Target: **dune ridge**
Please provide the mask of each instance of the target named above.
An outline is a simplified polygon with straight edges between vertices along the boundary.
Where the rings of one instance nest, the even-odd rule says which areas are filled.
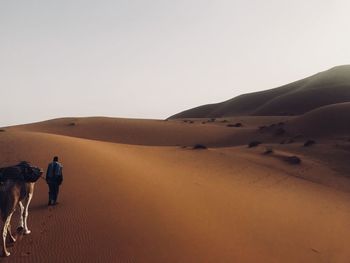
[[[304,133],[302,134],[308,135],[328,137],[343,135],[350,135],[350,125],[349,121],[350,111],[350,102],[340,103],[328,105],[318,108],[290,121],[289,124],[289,129],[295,132]]]
[[[168,119],[191,118],[212,118],[246,115],[256,115],[260,116],[271,115],[299,115],[322,106],[350,101],[350,65],[338,66],[323,72],[321,72],[310,77],[273,89],[241,95],[229,100],[219,103],[201,106],[181,112],[170,117]]]
[[[212,121],[205,119],[179,120],[180,121],[145,120],[97,117],[79,118],[62,118],[26,125],[7,127],[5,130],[42,132],[46,133],[69,136],[94,140],[112,142],[125,144],[151,146],[192,146],[196,144],[204,144],[210,147],[219,147],[234,146],[246,144],[250,141],[252,137],[257,136],[257,128],[261,125],[268,123],[273,123],[285,120],[285,117],[271,116],[264,118],[247,117],[243,116],[238,118]],[[244,126],[240,128],[234,128],[226,126],[238,122],[243,122]]]

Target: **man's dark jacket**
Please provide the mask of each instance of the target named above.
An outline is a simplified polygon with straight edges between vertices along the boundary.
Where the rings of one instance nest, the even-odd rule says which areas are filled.
[[[50,163],[48,166],[46,174],[46,179],[47,183],[56,183],[60,185],[61,184],[63,180],[63,176],[62,171],[63,167],[61,163],[53,161],[55,162]]]

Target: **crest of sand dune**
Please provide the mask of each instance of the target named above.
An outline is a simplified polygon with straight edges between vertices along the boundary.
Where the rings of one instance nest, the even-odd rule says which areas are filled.
[[[350,102],[345,103],[341,103],[333,104],[325,106],[318,108],[290,121],[290,129],[307,135],[322,136],[346,135],[350,135],[350,124],[349,120],[350,114]]]
[[[316,158],[321,150],[332,151],[333,158],[344,157],[346,151],[333,148],[327,144],[304,150],[300,144],[282,145],[277,147],[275,135],[261,134],[277,150],[272,155],[263,155],[264,145],[249,150],[245,144],[259,135],[258,126],[282,121],[280,117],[243,117],[236,119],[228,119],[229,123],[243,122],[243,128],[227,127],[225,123],[209,122],[202,125],[203,119],[192,122],[175,121],[131,120],[106,118],[62,119],[29,125],[5,128],[0,134],[0,164],[5,165],[25,159],[44,168],[54,155],[58,155],[64,165],[64,181],[59,198],[60,205],[47,208],[47,187],[44,181],[38,181],[30,210],[29,223],[32,232],[30,236],[19,237],[19,241],[11,248],[11,262],[276,262],[347,262],[350,256],[347,241],[350,235],[350,185],[345,173],[347,166],[343,162],[344,170],[338,170]],[[301,165],[291,165],[278,158],[289,154],[298,154],[302,159]],[[193,146],[194,142],[212,146],[205,150],[195,150],[176,146]],[[294,125],[301,129],[301,121]],[[17,217],[11,222],[15,228]],[[286,118],[290,122],[298,120]]]
[[[281,87],[264,91],[241,95],[232,99],[219,103],[202,106],[187,110],[170,117],[171,119],[186,118],[197,118],[220,117],[247,115],[256,115],[260,116],[269,115],[299,115],[323,106],[337,103],[350,102],[350,65],[335,67],[331,69]]]
[[[276,117],[258,117],[247,117],[228,119],[223,122],[220,121],[212,122],[207,119],[185,120],[173,121],[129,119],[100,117],[78,118],[64,118],[24,125],[6,128],[7,130],[40,132],[96,140],[126,144],[152,146],[191,146],[200,143],[215,147],[233,145],[239,145],[248,143],[256,132],[257,125],[272,122],[278,122],[286,118],[278,116]],[[239,129],[228,129],[227,124],[244,121],[245,126]]]

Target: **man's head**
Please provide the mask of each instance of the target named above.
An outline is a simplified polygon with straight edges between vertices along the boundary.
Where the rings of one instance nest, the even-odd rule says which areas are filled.
[[[55,156],[53,159],[54,162],[58,162],[58,156]]]

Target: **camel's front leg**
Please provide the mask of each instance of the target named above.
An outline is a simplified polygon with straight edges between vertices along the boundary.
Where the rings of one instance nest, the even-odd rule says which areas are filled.
[[[30,234],[31,232],[28,228],[27,221],[28,215],[28,211],[29,205],[31,201],[33,194],[31,193],[29,193],[27,198],[26,199],[24,206],[24,214],[23,218],[24,226],[24,234]]]
[[[13,212],[11,212],[7,217],[4,223],[3,229],[2,232],[2,248],[3,256],[10,256],[10,251],[9,253],[6,247],[6,239],[8,231],[8,230],[10,223]]]
[[[11,224],[9,224],[8,227],[8,232],[10,240],[10,242],[15,243],[16,242],[16,238],[13,236],[11,228]]]

